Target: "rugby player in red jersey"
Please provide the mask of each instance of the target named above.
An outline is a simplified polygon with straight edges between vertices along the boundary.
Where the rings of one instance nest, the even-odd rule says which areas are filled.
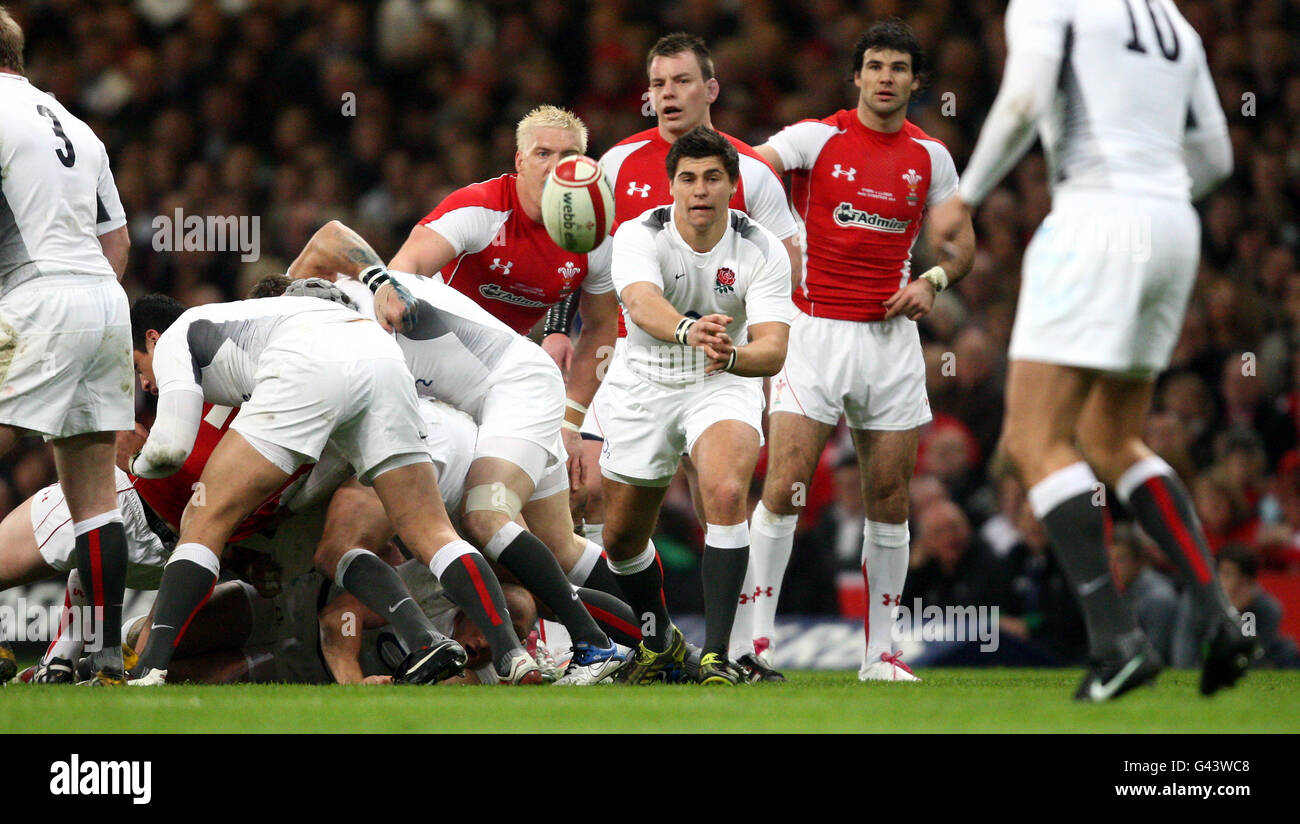
[[[909,98],[919,88],[925,57],[917,38],[903,22],[891,21],[874,25],[855,45],[852,76],[860,92],[857,108],[790,125],[756,150],[780,172],[792,171],[792,199],[804,231],[805,279],[793,297],[798,310],[791,327],[788,359],[771,385],[768,469],[762,499],[753,513],[749,590],[771,596],[753,600],[752,633],[733,635],[732,656],[754,653],[762,657],[770,647],[777,602],[805,489],[828,439],[842,415],[848,422],[858,456],[866,514],[861,561],[869,598],[864,658],[858,676],[864,680],[916,680],[892,648],[893,615],[900,601],[909,558],[908,503],[920,427],[931,419],[917,321],[931,309],[937,293],[966,274],[973,258],[974,232],[968,217],[952,242],[938,249],[937,265],[913,279],[910,254],[928,210],[957,195],[958,177],[949,150],[906,119]]]

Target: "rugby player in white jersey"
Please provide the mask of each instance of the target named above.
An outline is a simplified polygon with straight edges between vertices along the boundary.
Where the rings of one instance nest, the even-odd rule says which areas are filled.
[[[1012,0],[1006,16],[1008,58],[1002,83],[956,197],[931,214],[937,235],[949,239],[1033,143],[1036,127],[1047,151],[1054,204],[1025,253],[1019,302],[1011,343],[1003,442],[1084,610],[1093,662],[1075,698],[1095,702],[1111,699],[1155,678],[1162,664],[1119,595],[1108,571],[1098,493],[1104,480],[1169,558],[1212,626],[1200,686],[1205,695],[1234,684],[1245,672],[1255,650],[1219,585],[1190,497],[1172,468],[1143,443],[1142,432],[1156,374],[1167,367],[1195,279],[1200,245],[1200,222],[1190,202],[1208,193],[1232,171],[1229,133],[1199,36],[1170,0]]]
[[[374,322],[345,307],[318,298],[285,296],[198,307],[185,312],[135,355],[141,376],[159,393],[158,414],[149,438],[131,462],[131,473],[145,478],[167,476],[183,465],[194,443],[204,401],[242,408],[203,469],[200,479],[205,499],[185,507],[177,546],[164,570],[149,636],[133,684],[161,684],[179,638],[213,587],[228,535],[246,514],[281,487],[300,465],[318,460],[328,441],[337,447],[365,484],[373,485],[394,528],[412,553],[427,565],[490,640],[497,672],[509,683],[540,683],[540,674],[512,631],[500,586],[485,558],[456,534],[441,503],[410,373],[396,344]]]
[[[77,562],[105,644],[94,656],[96,684],[113,685],[124,683],[120,645],[121,610],[127,569],[126,540],[114,482],[114,432],[134,428],[134,407],[127,298],[118,281],[125,268],[129,244],[124,213],[103,144],[85,124],[51,96],[31,86],[24,76],[23,33],[13,17],[0,5],[0,456],[10,451],[20,437],[36,433],[52,443],[57,471],[73,521]],[[11,649],[0,642],[0,682],[12,677],[16,669]]]
[[[641,624],[643,640],[617,679],[636,684],[674,679],[687,651],[681,632],[671,623],[662,592],[662,572],[649,541],[665,491],[685,451],[695,460],[707,530],[702,567],[706,614],[706,637],[698,672],[700,683],[736,684],[740,674],[727,658],[728,640],[748,559],[747,494],[762,441],[762,377],[777,373],[784,361],[792,308],[789,258],[779,238],[741,212],[727,208],[740,177],[736,148],[716,131],[702,127],[676,139],[665,160],[674,202],[625,222],[615,238],[612,275],[626,314],[627,344],[616,357],[592,411],[606,434],[601,456],[605,495],[604,545],[610,565]]]
[[[334,220],[317,232],[288,271],[293,277],[326,273],[354,276],[375,295],[371,306],[366,289],[346,279],[337,282],[386,328],[399,332],[395,338],[421,396],[437,398],[469,414],[480,427],[459,524],[471,542],[516,577],[568,629],[574,643],[570,667],[560,685],[589,685],[611,677],[624,661],[624,655],[586,609],[563,572],[578,565],[582,553],[573,540],[573,524],[569,506],[569,476],[561,434],[566,392],[559,369],[546,353],[457,290],[440,281],[400,272],[388,272],[373,249],[356,233]],[[516,522],[521,514],[528,529]]]

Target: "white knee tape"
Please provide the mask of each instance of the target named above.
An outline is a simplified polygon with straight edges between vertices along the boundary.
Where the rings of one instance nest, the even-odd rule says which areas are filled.
[[[465,494],[465,512],[482,511],[494,511],[505,515],[508,519],[512,520],[520,514],[522,507],[522,502],[519,496],[503,483],[498,482],[489,484],[482,484],[468,490]]]

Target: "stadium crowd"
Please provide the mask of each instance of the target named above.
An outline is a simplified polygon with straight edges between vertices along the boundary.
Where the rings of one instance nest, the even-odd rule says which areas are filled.
[[[284,269],[319,226],[334,218],[354,227],[389,259],[414,224],[451,191],[511,167],[517,119],[540,102],[572,107],[590,127],[592,156],[654,121],[646,93],[644,53],[661,33],[683,29],[707,38],[723,91],[712,112],[715,126],[757,145],[788,123],[844,107],[852,100],[847,68],[853,42],[875,19],[898,14],[915,29],[934,61],[931,76],[912,106],[911,120],[946,143],[961,170],[998,84],[1005,54],[1001,1],[873,0],[634,2],[343,0],[138,0],[130,2],[45,1],[12,6],[28,35],[29,79],[83,117],[107,145],[134,245],[124,283],[130,296],[162,290],[190,306],[240,297],[262,275]],[[1179,0],[1178,6],[1202,35],[1231,129],[1235,155],[1234,177],[1200,205],[1204,228],[1201,269],[1173,364],[1160,381],[1145,436],[1189,486],[1212,546],[1243,580],[1233,602],[1268,601],[1252,584],[1257,571],[1300,571],[1300,53],[1300,5],[1282,0]],[[1083,626],[1019,485],[994,456],[1002,418],[1006,356],[1024,247],[1050,207],[1041,153],[1031,154],[977,213],[975,269],[921,323],[934,423],[924,432],[912,493],[912,569],[904,601],[1000,604],[1006,631],[1041,642],[1067,661],[1083,655]],[[836,572],[857,567],[862,517],[852,446],[843,438],[824,456],[803,517],[781,609],[804,614],[837,612]],[[700,607],[696,560],[702,537],[684,483],[671,491],[657,537],[675,612]],[[1177,648],[1178,600],[1142,536],[1120,528],[1114,541],[1114,569],[1132,598],[1154,597],[1170,625],[1162,653]],[[255,216],[256,258],[237,247],[158,251],[184,216]],[[6,511],[56,478],[47,448],[30,440],[0,463],[0,511]],[[137,394],[146,421],[150,396]],[[1295,660],[1283,647],[1274,661]]]

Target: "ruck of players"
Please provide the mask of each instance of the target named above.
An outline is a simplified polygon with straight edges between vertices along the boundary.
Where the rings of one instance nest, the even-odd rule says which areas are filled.
[[[1168,0],[1153,0],[1162,24],[1120,2],[1013,0],[1008,10],[1006,71],[967,168],[960,174],[946,144],[907,118],[931,70],[916,34],[897,18],[871,24],[852,49],[851,107],[787,125],[754,147],[715,128],[710,111],[725,86],[704,40],[687,32],[663,35],[645,55],[645,82],[656,125],[594,149],[582,118],[543,99],[516,122],[514,168],[431,201],[398,249],[375,249],[362,224],[314,223],[285,271],[269,270],[244,299],[188,306],[161,292],[128,300],[119,280],[133,251],[107,151],[88,125],[25,77],[23,30],[0,9],[0,452],[29,435],[51,442],[59,476],[0,521],[0,589],[65,580],[65,611],[94,614],[92,638],[66,627],[21,675],[9,646],[0,647],[0,680],[130,687],[243,682],[554,685],[779,684],[777,612],[809,486],[836,431],[856,459],[862,516],[853,538],[867,599],[857,678],[930,688],[906,660],[893,631],[911,565],[912,481],[931,412],[919,323],[974,266],[976,209],[1040,136],[1050,161],[1052,207],[1024,256],[998,455],[1023,487],[1086,623],[1089,665],[1075,698],[1102,703],[1155,680],[1165,664],[1112,580],[1096,489],[1106,485],[1178,573],[1203,622],[1202,693],[1235,685],[1258,652],[1220,582],[1188,488],[1142,438],[1156,378],[1169,364],[1196,275],[1201,224],[1193,205],[1232,171],[1227,126],[1197,33]],[[677,625],[654,538],[667,491],[681,473],[701,532],[702,633],[689,639]],[[587,185],[598,244],[581,252],[558,246],[546,187],[567,185],[556,164],[600,150],[601,179]],[[1099,220],[1116,217],[1152,228],[1147,259],[1069,242]],[[148,614],[122,614],[126,588],[158,591]],[[151,426],[136,422],[137,394],[153,396]],[[1159,39],[1161,49],[1132,49],[1132,38]]]

